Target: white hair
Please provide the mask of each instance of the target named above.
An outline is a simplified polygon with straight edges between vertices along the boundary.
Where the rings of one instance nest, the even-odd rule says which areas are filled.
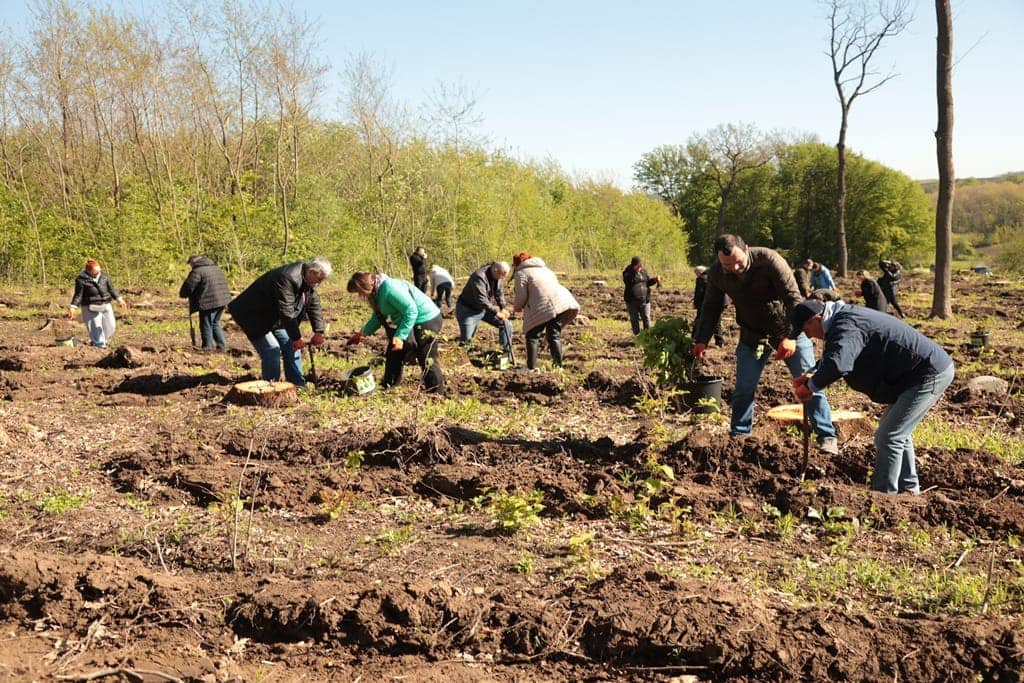
[[[333,272],[332,265],[327,258],[319,256],[312,259],[305,264],[307,271],[312,271],[320,274],[325,278],[330,277]]]
[[[505,277],[510,273],[511,269],[509,263],[504,261],[499,261],[494,263],[492,267],[496,268],[504,274],[500,277]]]

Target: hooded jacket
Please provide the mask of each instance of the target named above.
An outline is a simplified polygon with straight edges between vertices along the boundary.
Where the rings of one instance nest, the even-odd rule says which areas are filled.
[[[195,261],[189,274],[180,288],[179,297],[189,299],[189,313],[216,309],[226,306],[231,299],[231,293],[223,271],[209,258],[203,257]]]
[[[825,304],[832,307],[830,316],[824,320],[825,344],[819,368],[810,379],[816,389],[822,389],[841,378],[852,388],[867,395],[873,401],[884,404],[894,403],[903,391],[922,382],[929,375],[943,371],[953,364],[953,360],[938,344],[905,323],[890,315],[862,307],[841,304]]]
[[[718,326],[728,295],[733,301],[740,330],[740,342],[754,348],[762,338],[767,338],[774,348],[789,332],[788,313],[802,300],[792,273],[784,259],[772,249],[761,247],[748,247],[748,269],[740,274],[728,273],[717,259],[708,269],[708,285],[700,315],[698,328],[693,342],[707,344]]]
[[[281,266],[262,275],[226,306],[233,317],[249,338],[262,336],[274,329],[285,329],[292,341],[301,338],[299,323],[304,316],[308,318],[315,333],[324,333],[325,327],[321,306],[316,289],[304,282],[305,266],[301,261]]]
[[[114,300],[121,301],[121,296],[103,271],[95,278],[83,270],[78,275],[75,281],[75,289],[71,303],[72,307],[83,307],[95,304],[106,304]]]
[[[880,286],[874,279],[868,278],[862,278],[860,285],[861,293],[865,301],[865,307],[885,313],[888,309],[888,305]]]
[[[523,311],[523,329],[527,332],[541,325],[548,323],[564,313],[571,311],[578,314],[580,306],[569,290],[559,283],[553,271],[546,267],[545,262],[539,257],[533,257],[522,262],[516,267],[514,275],[514,292],[513,309]]]

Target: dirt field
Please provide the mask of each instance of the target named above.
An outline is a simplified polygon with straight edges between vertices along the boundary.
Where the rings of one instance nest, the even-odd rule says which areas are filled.
[[[754,438],[727,440],[727,404],[719,416],[666,411],[673,401],[650,385],[633,344],[618,288],[570,280],[587,320],[568,329],[566,369],[530,374],[495,370],[454,344],[455,319],[446,319],[442,362],[450,395],[444,401],[418,394],[412,366],[402,387],[361,397],[340,394],[342,371],[380,356],[381,336],[351,350],[343,342],[367,313],[335,283],[322,294],[331,329],[325,351],[317,356],[318,387],[289,409],[239,407],[224,400],[233,383],[257,377],[259,361],[238,329],[227,328],[231,354],[191,349],[184,305],[168,291],[126,291],[133,310],[119,321],[114,351],[53,345],[64,325],[39,326],[65,311],[70,291],[0,290],[4,328],[0,356],[0,680],[147,681],[701,681],[710,680],[1018,681],[1024,677],[1024,467],[1024,402],[1018,373],[1024,358],[1024,285],[973,276],[957,278],[956,322],[924,321],[931,295],[928,275],[910,275],[904,296],[914,324],[944,345],[958,363],[958,378],[916,434],[923,496],[886,497],[868,492],[872,425],[881,408],[841,386],[830,390],[832,406],[865,411],[869,419],[842,427],[840,456],[828,459],[812,450],[807,480],[801,483],[802,448],[797,430],[765,422],[763,409],[793,400],[781,363],[764,373]],[[655,316],[690,314],[690,280],[656,291]],[[709,350],[710,369],[722,375],[729,400],[736,329],[726,324],[726,348]],[[982,374],[1007,380],[1008,393],[968,390],[967,381]],[[968,335],[980,325],[990,331],[990,348],[971,347]],[[483,325],[477,348],[496,347],[497,333]]]

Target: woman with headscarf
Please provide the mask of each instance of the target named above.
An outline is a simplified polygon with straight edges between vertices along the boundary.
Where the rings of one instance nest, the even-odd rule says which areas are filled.
[[[92,345],[98,348],[106,348],[116,329],[115,319],[111,302],[116,300],[125,312],[128,307],[125,301],[102,270],[100,262],[90,258],[86,262],[84,267],[75,280],[75,289],[68,314],[68,319],[72,319],[76,310],[81,309],[81,317],[88,330]]]
[[[404,359],[408,353],[415,353],[419,364],[423,371],[421,381],[426,393],[444,395],[444,381],[438,358],[439,337],[443,322],[440,310],[421,290],[408,281],[388,277],[383,274],[356,271],[347,283],[347,291],[356,294],[371,306],[373,313],[360,331],[348,338],[348,345],[358,344],[364,336],[371,335],[383,326],[389,341],[382,384],[386,389],[402,381]]]
[[[514,299],[512,305],[515,312],[522,312],[527,351],[527,370],[536,370],[541,335],[546,334],[553,364],[559,368],[563,362],[563,347],[561,339],[562,328],[574,319],[579,312],[580,306],[569,290],[559,283],[556,276],[540,257],[534,257],[525,251],[513,257],[514,281]]]

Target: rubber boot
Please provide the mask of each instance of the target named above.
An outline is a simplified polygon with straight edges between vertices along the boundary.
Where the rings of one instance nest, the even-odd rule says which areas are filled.
[[[549,343],[553,364],[557,367],[561,367],[563,363],[563,346],[561,340],[557,340]]]
[[[538,354],[539,354],[540,338],[536,339],[526,339],[526,345],[527,357],[526,361],[528,370],[532,370],[536,369]]]

